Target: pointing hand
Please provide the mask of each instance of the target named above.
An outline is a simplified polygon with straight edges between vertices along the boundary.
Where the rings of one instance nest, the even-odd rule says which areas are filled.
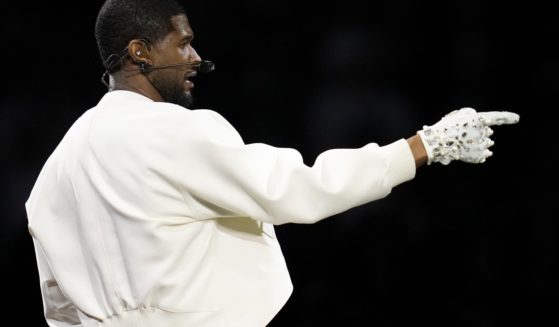
[[[484,112],[477,112],[472,108],[461,108],[463,109],[453,111],[445,116],[438,122],[431,126],[425,126],[418,133],[422,140],[428,155],[428,164],[435,162],[439,162],[445,165],[449,164],[452,160],[458,160],[470,163],[482,163],[493,154],[489,149],[494,143],[490,138],[494,131],[488,126],[507,124],[514,124],[519,122],[519,115],[511,112],[502,111]]]

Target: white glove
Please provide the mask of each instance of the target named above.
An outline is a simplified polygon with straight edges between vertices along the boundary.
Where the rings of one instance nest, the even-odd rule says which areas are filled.
[[[452,160],[459,160],[470,163],[482,163],[493,154],[488,148],[495,143],[489,137],[494,133],[489,126],[493,125],[514,124],[519,121],[519,115],[511,112],[477,112],[472,108],[461,108],[463,109],[453,111],[445,116],[438,122],[431,126],[425,126],[418,132],[428,155],[428,164],[435,162],[439,162],[445,165],[449,164]]]

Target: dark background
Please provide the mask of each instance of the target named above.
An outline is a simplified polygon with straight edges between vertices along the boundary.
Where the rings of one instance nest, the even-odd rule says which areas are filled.
[[[495,127],[493,157],[482,165],[455,164],[424,166],[418,171],[415,180],[395,188],[390,196],[312,225],[284,225],[276,228],[295,285],[293,296],[269,326],[404,326],[413,325],[462,326],[557,326],[559,232],[557,219],[556,124],[554,119],[559,82],[558,20],[551,6],[534,1],[513,3],[477,0],[449,0],[440,3],[410,0],[311,2],[279,0],[209,1],[183,1],[196,35],[194,46],[202,57],[216,61],[216,72],[196,78],[196,108],[211,108],[223,114],[237,128],[247,143],[258,142],[299,149],[308,165],[324,150],[341,147],[360,147],[371,141],[383,145],[413,134],[425,124],[433,124],[451,110],[470,105],[479,111],[508,110],[521,114],[519,125]],[[103,1],[39,2],[32,5],[23,2],[3,2],[0,23],[2,34],[2,90],[0,100],[0,152],[3,160],[0,174],[2,307],[5,316],[15,318],[20,326],[45,326],[32,241],[27,232],[24,203],[42,166],[71,124],[87,109],[95,105],[106,90],[99,80],[103,71],[93,34],[95,18]]]

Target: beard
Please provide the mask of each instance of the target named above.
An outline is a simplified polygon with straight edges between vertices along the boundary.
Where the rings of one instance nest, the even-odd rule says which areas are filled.
[[[163,78],[163,76],[154,74],[151,82],[154,87],[159,93],[165,102],[167,102],[181,106],[186,108],[190,107],[193,103],[193,97],[190,91],[185,91],[182,83],[180,84],[170,80],[169,78]]]

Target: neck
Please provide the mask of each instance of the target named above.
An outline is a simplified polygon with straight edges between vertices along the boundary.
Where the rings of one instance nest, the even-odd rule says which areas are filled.
[[[151,99],[156,102],[163,102],[164,100],[160,94],[155,88],[143,74],[137,72],[131,73],[127,73],[120,71],[116,73],[109,76],[110,81],[109,84],[111,90],[125,90],[134,92],[145,96]]]

